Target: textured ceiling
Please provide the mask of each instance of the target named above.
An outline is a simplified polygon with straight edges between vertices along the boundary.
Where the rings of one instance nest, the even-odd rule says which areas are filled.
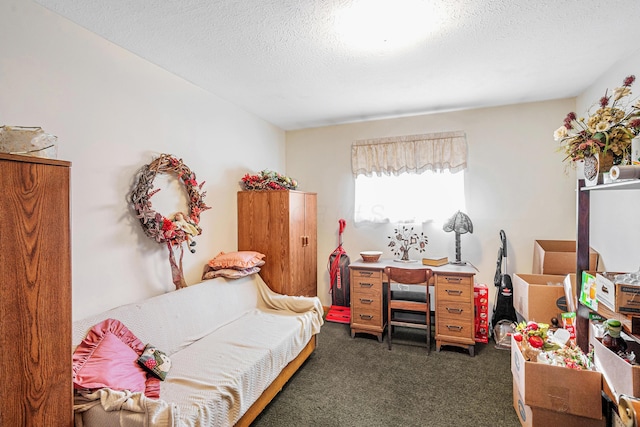
[[[632,0],[323,0],[36,0],[36,2],[143,58],[287,130],[388,117],[509,104],[575,96],[619,60],[630,54],[638,54],[640,35],[640,1]],[[413,12],[405,12],[404,5],[418,6]],[[374,13],[381,6],[383,15]]]

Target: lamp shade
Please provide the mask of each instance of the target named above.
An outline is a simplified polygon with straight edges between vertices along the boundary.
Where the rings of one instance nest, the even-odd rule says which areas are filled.
[[[446,232],[454,232],[460,234],[473,233],[473,225],[469,216],[464,213],[460,211],[458,211],[444,224],[443,229]]]

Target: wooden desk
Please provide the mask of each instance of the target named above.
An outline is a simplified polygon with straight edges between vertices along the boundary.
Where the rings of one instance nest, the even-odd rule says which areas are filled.
[[[435,301],[435,330],[436,348],[439,352],[442,345],[451,345],[466,348],[472,357],[474,353],[475,337],[474,312],[474,283],[475,269],[468,265],[461,266],[448,264],[440,267],[430,267],[434,273],[433,281]],[[426,268],[420,261],[412,263],[400,263],[386,258],[374,263],[365,262],[359,260],[350,264],[351,337],[355,337],[355,333],[365,333],[377,336],[379,342],[383,342],[383,334],[387,324],[386,292],[388,292],[383,268],[390,266],[405,268]]]

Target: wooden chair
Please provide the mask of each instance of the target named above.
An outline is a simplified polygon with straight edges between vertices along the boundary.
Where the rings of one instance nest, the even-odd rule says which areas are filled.
[[[386,267],[385,272],[388,282],[387,293],[388,327],[388,347],[391,351],[392,339],[392,330],[394,326],[423,329],[427,331],[427,353],[430,353],[431,337],[431,321],[429,287],[429,281],[433,274],[432,270],[427,268],[411,269],[392,267]],[[424,291],[398,290],[391,291],[392,284],[416,285],[424,286]]]

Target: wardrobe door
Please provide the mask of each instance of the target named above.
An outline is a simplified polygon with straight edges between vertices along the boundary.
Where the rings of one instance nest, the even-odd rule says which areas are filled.
[[[73,404],[71,343],[71,268],[69,196],[70,162],[1,154],[0,159],[0,262],[0,346],[3,354],[0,358],[0,377],[3,385],[0,389],[0,426],[71,426],[73,422]]]

